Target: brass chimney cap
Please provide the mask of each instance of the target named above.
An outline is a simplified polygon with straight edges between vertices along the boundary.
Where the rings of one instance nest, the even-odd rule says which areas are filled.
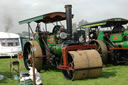
[[[65,8],[72,8],[72,5],[65,5]]]

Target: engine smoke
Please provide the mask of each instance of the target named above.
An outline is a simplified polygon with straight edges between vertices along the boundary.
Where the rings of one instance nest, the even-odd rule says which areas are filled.
[[[13,26],[13,21],[11,17],[12,16],[6,16],[4,17],[4,21],[3,25],[4,23],[5,32],[8,32]]]

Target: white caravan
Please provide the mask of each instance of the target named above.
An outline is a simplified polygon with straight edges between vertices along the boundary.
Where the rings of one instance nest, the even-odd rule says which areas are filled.
[[[17,56],[18,53],[22,51],[20,37],[19,35],[14,33],[0,32],[0,57],[11,56]]]

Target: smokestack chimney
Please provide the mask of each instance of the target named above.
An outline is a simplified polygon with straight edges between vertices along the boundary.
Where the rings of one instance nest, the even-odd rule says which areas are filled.
[[[67,31],[69,35],[70,36],[68,36],[70,40],[72,36],[72,5],[65,5],[66,15],[66,21],[67,27]]]

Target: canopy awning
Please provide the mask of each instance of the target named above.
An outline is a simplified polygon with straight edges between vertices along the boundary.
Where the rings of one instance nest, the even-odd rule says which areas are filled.
[[[128,20],[123,18],[110,18],[112,19],[108,19],[100,21],[89,23],[86,24],[81,26],[81,28],[94,28],[99,26],[104,27],[114,26],[114,25],[118,24],[122,25],[128,23]]]
[[[19,20],[19,24],[22,24],[34,22],[40,23],[41,22],[46,23],[50,23],[64,20],[66,19],[66,13],[64,12],[53,12],[51,13],[50,13],[42,15],[28,19],[20,21]],[[73,15],[72,16],[73,18]]]

